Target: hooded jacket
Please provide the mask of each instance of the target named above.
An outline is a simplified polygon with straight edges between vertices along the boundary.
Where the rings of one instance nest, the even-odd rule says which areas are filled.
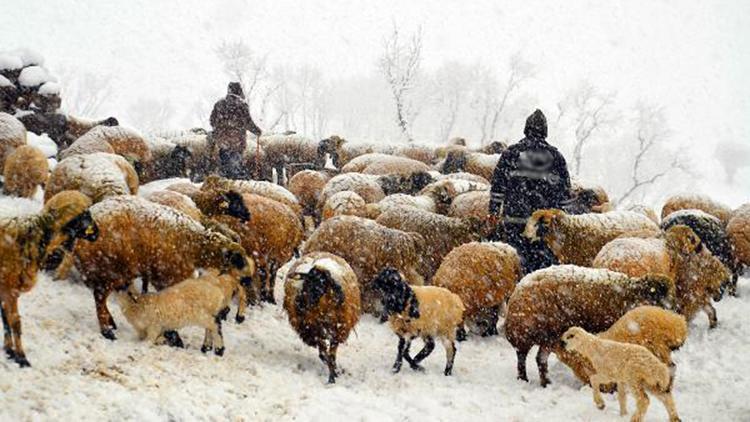
[[[496,215],[502,210],[503,217],[510,217],[520,223],[538,209],[560,208],[569,197],[570,179],[565,159],[557,149],[546,142],[547,132],[546,118],[540,110],[536,110],[527,120],[524,131],[526,137],[508,148],[502,154],[493,173],[489,213]]]
[[[245,131],[248,130],[260,137],[261,131],[253,121],[250,115],[249,107],[245,101],[244,95],[238,83],[230,83],[227,96],[216,103],[210,117],[210,123],[213,129],[213,136],[217,145],[221,149],[227,149],[243,153],[246,144],[245,135]]]

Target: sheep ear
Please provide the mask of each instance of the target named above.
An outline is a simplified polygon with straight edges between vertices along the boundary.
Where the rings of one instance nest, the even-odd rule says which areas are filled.
[[[419,319],[420,317],[419,304],[416,297],[412,292],[412,294],[409,300],[409,316],[410,318]]]

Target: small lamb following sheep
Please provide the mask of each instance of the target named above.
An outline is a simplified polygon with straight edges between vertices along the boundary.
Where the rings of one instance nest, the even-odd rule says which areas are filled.
[[[672,381],[669,368],[643,346],[617,342],[598,338],[579,327],[572,327],[566,331],[561,338],[566,350],[577,352],[586,357],[592,364],[595,372],[591,377],[591,381],[594,401],[599,409],[604,409],[605,405],[600,392],[600,385],[611,382],[618,383],[618,398],[621,416],[627,414],[626,394],[628,389],[635,395],[638,409],[630,421],[635,422],[642,421],[648,407],[649,401],[646,392],[653,394],[665,405],[671,422],[679,421],[672,394]]]

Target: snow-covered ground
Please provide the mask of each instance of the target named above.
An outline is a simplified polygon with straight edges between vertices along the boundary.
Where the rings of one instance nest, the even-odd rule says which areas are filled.
[[[9,361],[0,358],[0,420],[304,420],[405,420],[600,421],[621,420],[614,395],[607,398],[605,411],[595,409],[589,387],[582,387],[569,370],[552,357],[550,362],[552,385],[546,389],[540,388],[532,356],[528,361],[531,384],[515,380],[515,352],[503,337],[484,339],[474,337],[460,344],[453,377],[443,377],[444,353],[439,344],[425,363],[426,373],[416,373],[406,367],[400,374],[391,374],[397,340],[387,327],[370,317],[364,317],[347,343],[339,349],[338,361],[346,372],[333,387],[325,384],[327,373],[313,349],[303,345],[289,325],[282,307],[269,305],[251,309],[245,324],[225,323],[226,356],[201,355],[202,332],[197,329],[182,330],[187,351],[139,342],[112,299],[109,304],[119,327],[117,342],[106,341],[98,334],[92,295],[86,287],[66,281],[55,281],[42,276],[36,288],[20,299],[26,350],[32,369],[20,369]],[[674,398],[683,421],[750,421],[750,404],[745,396],[750,389],[750,325],[746,322],[750,301],[750,278],[740,280],[740,298],[727,298],[718,304],[719,327],[709,332],[704,314],[691,323],[688,343],[673,355],[678,366]],[[662,404],[653,398],[646,421],[668,420]],[[283,293],[278,284],[277,299]],[[631,416],[635,405],[630,398]]]

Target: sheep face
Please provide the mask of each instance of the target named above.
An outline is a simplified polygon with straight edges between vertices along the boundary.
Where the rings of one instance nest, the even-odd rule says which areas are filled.
[[[228,250],[224,252],[224,258],[228,266],[228,267],[240,270],[244,269],[246,267],[247,263],[243,253],[235,250]]]
[[[318,145],[317,152],[317,158],[320,169],[325,166],[325,155],[329,154],[333,163],[336,168],[340,168],[341,160],[340,161],[342,147],[345,142],[345,140],[333,134],[331,137],[321,140]]]
[[[250,221],[251,214],[246,206],[242,197],[239,193],[230,190],[221,194],[222,201],[219,205],[220,209],[224,211],[228,215],[239,219],[244,222]]]
[[[59,267],[63,260],[66,254],[72,252],[76,239],[81,239],[89,241],[95,241],[98,237],[99,233],[99,229],[88,210],[72,218],[71,220],[63,226],[60,234],[52,238],[47,248],[47,254],[41,267],[46,271],[52,271]]]
[[[341,305],[344,300],[344,293],[341,287],[332,278],[328,271],[314,267],[309,272],[297,274],[297,277],[302,280],[302,287],[295,300],[295,306],[300,313],[303,313],[317,305],[322,297],[329,291],[333,292],[337,304]]]
[[[686,257],[702,251],[703,247],[701,239],[696,235],[692,229],[684,225],[676,225],[668,228],[666,235],[666,241],[669,246],[680,254],[681,256]]]
[[[178,145],[169,153],[168,168],[168,174],[176,176],[189,176],[188,163],[192,158],[192,154],[188,148],[182,145]]]
[[[589,335],[586,331],[579,327],[571,327],[564,333],[561,339],[561,342],[565,350],[572,352],[578,352],[581,348],[582,343],[584,343],[587,335]]]
[[[638,279],[639,287],[639,297],[643,300],[645,304],[649,304],[659,306],[670,310],[675,308],[675,286],[674,282],[670,277],[660,274],[651,274]]]
[[[410,286],[404,281],[400,273],[395,269],[391,267],[387,267],[373,280],[372,284],[375,290],[380,293],[383,306],[386,315],[399,314],[409,307],[408,314],[409,318],[420,318],[418,302],[414,293]]]
[[[556,230],[555,230],[558,219],[563,215],[563,211],[552,209],[543,210],[535,211],[528,221],[523,235],[533,241],[539,241],[543,239],[550,243],[554,243],[556,240]]]

